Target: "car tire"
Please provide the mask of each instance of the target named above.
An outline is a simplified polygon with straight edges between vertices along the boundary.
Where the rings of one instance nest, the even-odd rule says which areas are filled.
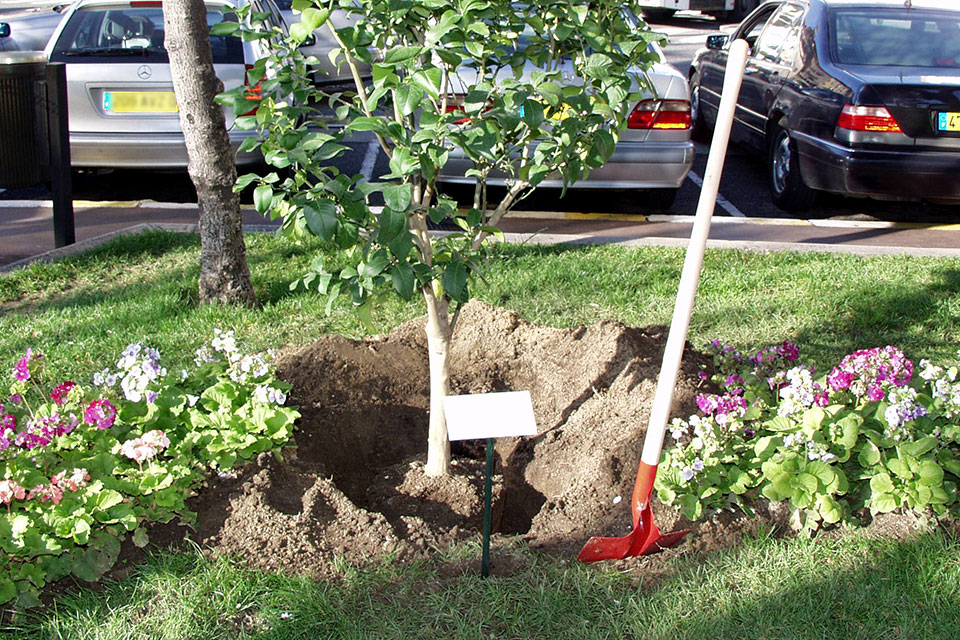
[[[768,174],[772,200],[777,207],[790,212],[799,212],[807,210],[814,204],[817,192],[804,183],[799,166],[799,156],[795,143],[792,139],[788,130],[778,125],[769,140],[768,152]]]
[[[660,188],[658,189],[650,189],[645,192],[643,202],[651,208],[659,211],[670,209],[676,199],[678,188]]]
[[[707,122],[702,108],[700,78],[698,73],[694,72],[690,77],[688,84],[689,88],[691,119],[691,136],[694,141],[706,142],[710,140],[712,136],[712,131]]]

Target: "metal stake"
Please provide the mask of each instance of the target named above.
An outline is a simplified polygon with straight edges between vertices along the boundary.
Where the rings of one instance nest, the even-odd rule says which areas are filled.
[[[492,480],[494,465],[494,439],[489,437],[486,441],[486,464],[485,485],[482,540],[482,554],[481,577],[484,578],[488,577],[489,568],[490,541],[492,522]]]

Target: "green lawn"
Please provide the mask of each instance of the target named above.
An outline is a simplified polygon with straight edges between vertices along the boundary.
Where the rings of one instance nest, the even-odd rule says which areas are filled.
[[[160,553],[127,580],[57,598],[54,607],[15,618],[1,633],[10,638],[582,638],[960,638],[960,544],[938,528],[906,541],[872,540],[859,536],[817,540],[761,538],[702,558],[684,554],[670,559],[656,583],[640,583],[606,565],[590,566],[535,555],[518,540],[494,552],[514,554],[523,570],[484,581],[471,573],[449,577],[433,563],[358,571],[344,565],[339,581],[318,582],[252,572],[225,559],[209,559],[198,553]],[[197,306],[198,240],[192,236],[152,233],[119,240],[85,256],[50,265],[35,265],[0,278],[0,349],[7,371],[28,346],[47,354],[49,375],[83,381],[114,362],[128,342],[142,341],[159,348],[170,371],[186,364],[217,327],[234,329],[239,340],[256,349],[303,343],[330,331],[359,337],[365,333],[347,304],[336,304],[328,317],[323,299],[288,286],[322,248],[315,243],[298,246],[270,236],[248,237],[249,260],[261,306],[255,309]],[[911,356],[955,364],[960,340],[960,261],[948,259],[711,251],[707,253],[689,339],[698,346],[715,337],[747,351],[787,339],[800,345],[802,359],[825,369],[852,350],[894,344]],[[681,249],[509,246],[474,292],[480,300],[514,309],[530,322],[566,327],[612,319],[636,326],[669,323],[683,259]],[[381,333],[422,312],[420,306],[387,300],[374,317]],[[477,555],[475,543],[448,553]]]

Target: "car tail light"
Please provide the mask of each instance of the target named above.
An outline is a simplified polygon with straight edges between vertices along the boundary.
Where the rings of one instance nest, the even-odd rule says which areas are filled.
[[[676,130],[689,129],[691,125],[690,103],[686,100],[672,100],[646,99],[637,104],[628,118],[627,127],[631,129],[649,130],[653,129],[664,130]]]
[[[837,123],[838,128],[854,131],[888,133],[903,133],[900,125],[884,106],[860,106],[848,104],[843,107]]]
[[[262,98],[262,89],[261,82],[258,81],[256,85],[252,87],[247,87],[244,92],[244,98],[249,101],[257,103],[252,110],[241,115],[246,116],[255,115],[259,106],[259,102]],[[247,80],[249,83],[249,72],[253,69],[253,65],[245,65],[245,69],[247,74]]]

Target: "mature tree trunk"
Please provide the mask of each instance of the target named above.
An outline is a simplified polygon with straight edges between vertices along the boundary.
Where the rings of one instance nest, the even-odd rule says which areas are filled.
[[[169,54],[171,72],[188,153],[188,170],[197,192],[201,241],[199,292],[201,302],[255,304],[255,297],[246,260],[245,244],[243,240],[239,196],[232,191],[237,175],[223,112],[213,98],[224,89],[214,70],[204,0],[163,0],[165,46]]]

